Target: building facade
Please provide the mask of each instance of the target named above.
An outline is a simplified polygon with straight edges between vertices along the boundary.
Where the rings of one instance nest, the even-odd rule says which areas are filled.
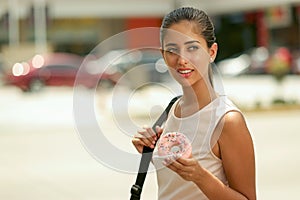
[[[221,50],[217,59],[223,59],[256,46],[263,46],[271,50],[279,46],[283,46],[288,48],[292,51],[299,51],[300,43],[300,1],[278,1],[274,0],[256,1],[245,1],[234,4],[234,0],[228,0],[220,2],[213,1],[194,1],[196,0],[184,1],[168,0],[162,1],[130,0],[126,1],[114,0],[64,1],[52,0],[54,1],[40,0],[0,0],[0,40],[0,51],[8,61],[8,64],[24,59],[29,55],[43,51],[58,51],[69,52],[82,55],[88,54],[97,44],[113,35],[129,29],[144,27],[159,27],[164,14],[177,7],[184,6],[193,6],[198,7],[207,11],[214,21],[219,45]],[[10,49],[19,49],[21,56],[11,56]]]

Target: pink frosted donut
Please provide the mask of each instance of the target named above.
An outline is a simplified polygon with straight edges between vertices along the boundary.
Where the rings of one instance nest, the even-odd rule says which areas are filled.
[[[187,137],[183,134],[178,132],[169,132],[167,133],[162,135],[159,140],[158,143],[158,155],[161,156],[171,156],[187,158],[191,155],[192,151],[192,149],[191,144]]]

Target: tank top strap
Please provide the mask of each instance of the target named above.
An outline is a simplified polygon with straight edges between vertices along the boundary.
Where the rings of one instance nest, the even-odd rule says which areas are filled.
[[[182,96],[178,98],[174,103],[171,108],[169,112],[169,115],[173,115],[176,107],[177,106],[179,101],[181,100]]]
[[[212,123],[210,123],[207,133],[202,144],[206,144],[201,146],[201,151],[203,152],[207,152],[207,153],[211,152],[212,147],[216,144],[221,134],[223,126],[223,122],[222,120],[225,115],[229,112],[234,111],[241,112],[233,103],[228,97],[224,95],[224,96],[217,97],[219,98],[215,105],[214,104],[214,109],[212,110],[211,119],[210,119]]]

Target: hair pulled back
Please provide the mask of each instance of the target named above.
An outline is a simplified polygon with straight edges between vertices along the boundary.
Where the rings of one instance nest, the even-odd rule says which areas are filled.
[[[196,30],[206,41],[209,48],[213,45],[212,44],[216,42],[216,39],[214,31],[214,27],[212,22],[208,15],[203,11],[195,8],[189,7],[183,7],[176,9],[171,12],[164,17],[161,27],[160,32],[161,32],[160,37],[161,44],[163,44],[163,40],[166,33],[166,30],[172,25],[181,21],[186,20],[190,22],[194,22],[195,27],[196,25]]]

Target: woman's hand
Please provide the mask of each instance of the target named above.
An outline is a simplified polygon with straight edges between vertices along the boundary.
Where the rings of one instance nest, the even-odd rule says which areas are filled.
[[[189,158],[184,158],[180,157],[176,159],[176,158],[170,159],[172,158],[167,158],[164,163],[168,168],[175,172],[180,176],[187,181],[196,181],[201,175],[201,171],[203,171],[203,168],[200,166],[198,161],[191,155]]]
[[[163,130],[161,127],[157,126],[156,129],[156,134],[155,132],[151,127],[147,126],[143,126],[142,129],[143,130],[139,130],[132,140],[132,142],[135,147],[139,153],[142,153],[144,145],[151,148],[154,148],[154,146],[157,140],[160,136]]]

